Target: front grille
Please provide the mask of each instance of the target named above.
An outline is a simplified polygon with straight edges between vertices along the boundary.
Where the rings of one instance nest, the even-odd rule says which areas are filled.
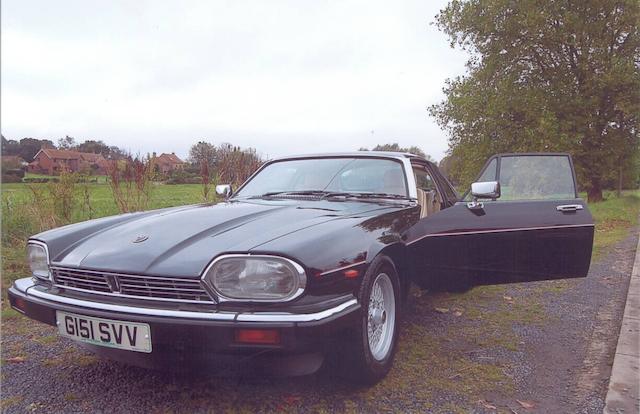
[[[54,283],[58,286],[70,289],[125,297],[182,302],[199,303],[214,303],[211,298],[202,287],[199,280],[119,274],[115,273],[53,267],[52,271]]]

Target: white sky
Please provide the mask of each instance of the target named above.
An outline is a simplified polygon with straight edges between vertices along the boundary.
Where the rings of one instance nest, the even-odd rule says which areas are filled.
[[[3,0],[1,4],[1,133],[10,140],[26,137],[57,139],[69,134],[78,140],[97,139],[140,153],[174,151],[184,158],[192,144],[202,139],[217,144],[224,142],[254,147],[266,157],[296,153],[352,150],[397,141],[403,146],[417,145],[438,160],[447,149],[446,135],[428,115],[426,107],[441,100],[445,79],[464,73],[465,53],[450,48],[446,37],[430,24],[447,1],[299,1],[177,1],[37,1]]]

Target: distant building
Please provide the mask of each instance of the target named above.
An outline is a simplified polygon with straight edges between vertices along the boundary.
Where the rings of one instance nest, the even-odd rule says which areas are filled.
[[[175,170],[181,169],[185,167],[185,162],[180,159],[175,153],[167,154],[169,153],[163,153],[159,156],[156,156],[154,152],[155,165],[157,166],[159,172],[163,174],[168,174]]]
[[[33,161],[28,164],[28,172],[51,175],[56,175],[65,170],[71,172],[85,172],[99,175],[103,175],[107,173],[109,162],[101,154],[87,153],[73,151],[42,148],[35,156]]]

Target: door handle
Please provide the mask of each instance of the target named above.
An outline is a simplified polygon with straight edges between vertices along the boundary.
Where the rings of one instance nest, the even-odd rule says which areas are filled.
[[[564,212],[574,212],[578,210],[582,210],[583,206],[579,204],[571,204],[567,205],[558,205],[556,208],[557,211]]]

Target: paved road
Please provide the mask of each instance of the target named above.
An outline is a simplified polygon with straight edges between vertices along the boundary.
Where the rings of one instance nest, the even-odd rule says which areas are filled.
[[[415,290],[412,295],[409,315],[402,325],[400,348],[394,368],[386,380],[371,389],[356,388],[327,370],[313,376],[291,379],[188,377],[147,371],[97,359],[69,341],[56,337],[54,329],[19,317],[3,321],[2,354],[2,411],[11,413],[38,412],[103,412],[114,413],[247,411],[252,412],[288,411],[292,412],[377,411],[416,412],[554,412],[601,413],[609,377],[637,240],[637,230],[593,265],[587,279],[477,288],[465,294],[428,294]]]

